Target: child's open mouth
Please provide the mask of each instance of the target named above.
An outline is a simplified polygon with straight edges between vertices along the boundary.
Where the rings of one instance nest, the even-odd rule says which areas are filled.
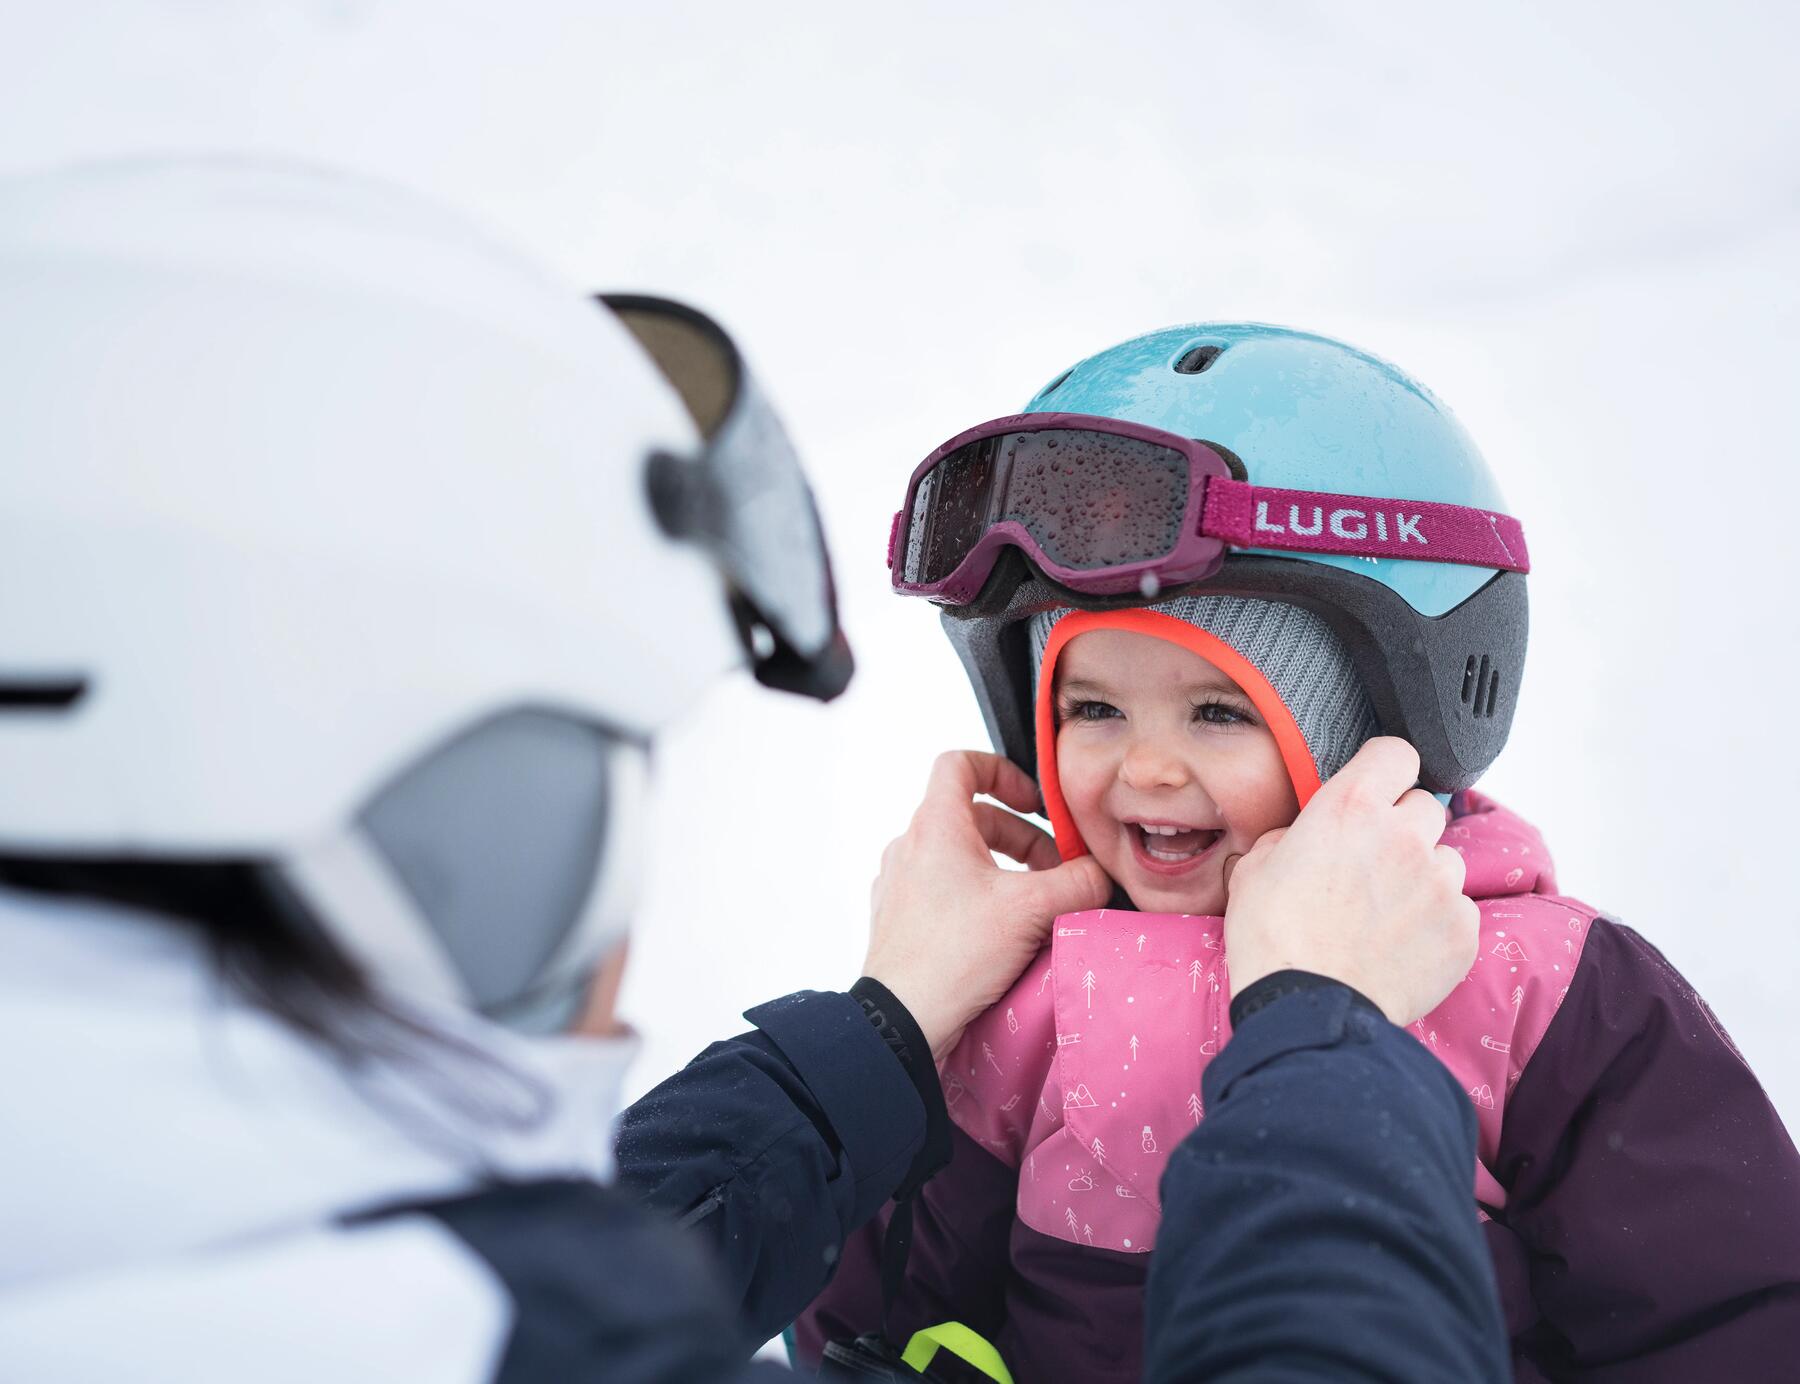
[[[1130,838],[1134,857],[1141,866],[1156,873],[1168,874],[1181,873],[1199,863],[1224,836],[1221,830],[1189,827],[1178,823],[1124,822]]]

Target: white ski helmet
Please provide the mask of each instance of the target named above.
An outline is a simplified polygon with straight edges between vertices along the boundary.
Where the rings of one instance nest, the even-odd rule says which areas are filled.
[[[468,1005],[529,1027],[560,1022],[625,924],[648,740],[723,674],[752,661],[763,681],[828,698],[850,675],[817,517],[798,465],[725,335],[699,314],[650,298],[599,304],[435,205],[376,183],[300,167],[231,160],[128,163],[41,175],[0,186],[0,858],[260,863],[389,993]]]

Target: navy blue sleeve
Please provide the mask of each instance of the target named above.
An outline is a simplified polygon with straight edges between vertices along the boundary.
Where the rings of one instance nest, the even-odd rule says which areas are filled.
[[[1511,1380],[1509,1357],[1491,1266],[1471,1199],[1476,1129],[1469,1101],[1440,1062],[1351,991],[1333,984],[1285,993],[1248,1015],[1202,1078],[1206,1117],[1173,1155],[1162,1184],[1164,1213],[1147,1289],[1146,1381],[1178,1381]]]
[[[728,1290],[741,1305],[747,1330],[766,1339],[790,1323],[822,1289],[847,1237],[880,1209],[900,1185],[925,1140],[926,1109],[907,1071],[850,995],[832,992],[800,992],[747,1012],[757,1030],[714,1045],[626,1111],[618,1139],[619,1180],[646,1205],[684,1222],[710,1246]]]

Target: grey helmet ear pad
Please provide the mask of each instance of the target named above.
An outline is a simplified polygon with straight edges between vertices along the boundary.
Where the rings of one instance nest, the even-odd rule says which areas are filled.
[[[1472,787],[1506,743],[1517,700],[1529,629],[1525,576],[1499,571],[1463,603],[1437,617],[1421,615],[1389,587],[1360,574],[1314,561],[1246,555],[1230,557],[1210,581],[1157,592],[1156,601],[1184,594],[1230,595],[1292,603],[1321,617],[1344,644],[1384,733],[1409,740],[1421,755],[1421,786],[1440,794]],[[1036,777],[1036,750],[1029,617],[1060,606],[1096,610],[1144,607],[1151,597],[1088,597],[1048,580],[1021,552],[1004,553],[979,596],[965,607],[941,607],[939,618],[969,677],[995,749]]]

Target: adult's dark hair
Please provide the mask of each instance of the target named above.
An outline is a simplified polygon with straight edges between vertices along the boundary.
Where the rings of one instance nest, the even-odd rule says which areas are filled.
[[[221,981],[242,998],[326,1050],[352,1074],[383,1062],[411,1065],[439,1099],[462,1114],[476,1116],[489,1123],[526,1126],[540,1119],[549,1097],[536,1082],[461,1038],[442,1032],[391,1002],[334,940],[277,870],[263,861],[169,861],[122,858],[0,856],[0,885],[65,898],[88,898],[149,911],[195,932]],[[433,1056],[457,1060],[444,1067]]]

